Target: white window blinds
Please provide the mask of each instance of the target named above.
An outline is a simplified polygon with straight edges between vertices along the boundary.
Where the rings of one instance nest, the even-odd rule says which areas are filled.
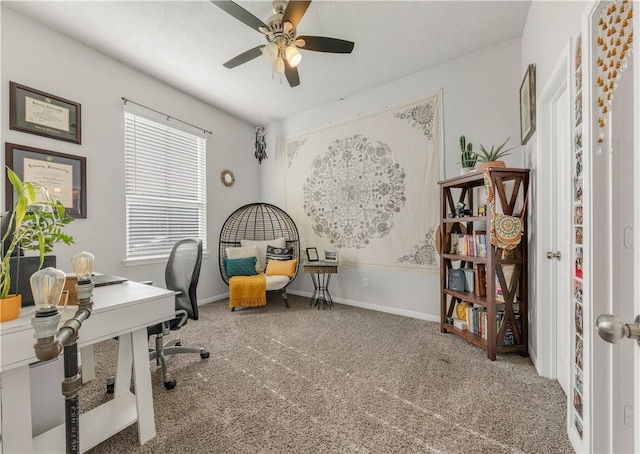
[[[174,243],[181,238],[189,237],[202,239],[206,251],[206,185],[205,178],[206,142],[204,138],[183,131],[169,125],[154,121],[125,110],[126,223],[127,227],[126,253],[127,259],[150,258],[168,255]]]

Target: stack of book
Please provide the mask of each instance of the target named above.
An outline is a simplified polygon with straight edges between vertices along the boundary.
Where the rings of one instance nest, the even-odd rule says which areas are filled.
[[[495,285],[496,301],[501,302],[505,302],[504,295],[510,288],[503,289],[498,276],[497,271],[495,274]],[[515,265],[503,265],[502,270],[504,275],[506,286],[510,285]]]
[[[483,307],[475,306],[467,308],[467,329],[474,334],[484,339],[487,339],[487,309]],[[505,333],[502,344],[504,346],[511,346],[515,344],[515,336],[512,325],[510,320],[506,320],[507,325],[505,329]],[[496,312],[496,334],[500,331],[504,318],[504,310]],[[514,314],[518,328],[518,332],[522,333],[521,318],[519,311],[515,309]]]
[[[458,234],[455,243],[457,246],[456,254],[461,255],[479,257],[487,257],[487,239],[486,232],[482,231],[475,231],[471,234]]]

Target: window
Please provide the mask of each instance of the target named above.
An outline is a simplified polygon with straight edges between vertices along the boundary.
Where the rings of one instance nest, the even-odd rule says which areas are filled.
[[[130,111],[125,111],[125,167],[126,189],[126,259],[146,259],[168,255],[174,243],[181,238],[190,237],[202,239],[206,251],[206,186],[205,175],[206,143],[205,138],[184,131],[172,125],[155,121]]]

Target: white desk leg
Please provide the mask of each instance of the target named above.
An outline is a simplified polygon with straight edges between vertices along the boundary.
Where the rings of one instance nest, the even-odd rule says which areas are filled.
[[[95,379],[95,372],[94,349],[94,345],[89,345],[84,347],[80,348],[80,358],[82,374],[82,384],[87,383]]]
[[[156,436],[155,426],[152,391],[149,358],[147,330],[144,328],[131,333],[133,348],[133,363],[135,391],[138,419],[139,438],[141,446],[142,445]]]
[[[118,351],[114,389],[114,398],[117,398],[130,391],[132,366],[133,359],[132,352],[131,334],[127,333],[119,337],[118,342]]]
[[[2,443],[2,449],[4,453],[33,452],[31,414],[30,377],[30,369],[28,365],[2,372],[1,379]]]

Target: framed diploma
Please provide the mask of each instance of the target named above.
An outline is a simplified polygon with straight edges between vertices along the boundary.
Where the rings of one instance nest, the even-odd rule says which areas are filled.
[[[82,157],[9,143],[5,144],[5,163],[10,168],[24,181],[30,181],[44,186],[63,203],[69,216],[77,218],[87,218],[86,201],[86,158]],[[13,206],[14,194],[9,178],[5,178],[6,184],[6,191],[5,210],[11,210]]]
[[[75,143],[81,144],[81,105],[77,103],[28,87],[10,81],[10,129]]]

